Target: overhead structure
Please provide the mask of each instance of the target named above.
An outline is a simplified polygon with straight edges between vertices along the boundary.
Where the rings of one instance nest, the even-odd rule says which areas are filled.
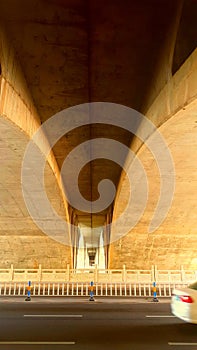
[[[195,266],[197,243],[195,198],[197,190],[197,176],[195,164],[196,153],[197,91],[197,64],[196,37],[197,3],[192,0],[149,0],[134,1],[58,0],[36,0],[24,1],[2,0],[0,4],[0,139],[1,164],[0,181],[1,187],[0,240],[4,248],[1,258],[3,268],[13,263],[19,266],[32,266],[61,267],[67,264],[77,268],[97,265],[101,267],[120,268],[124,264],[131,268],[149,267],[153,264],[172,268],[180,265]],[[51,235],[37,223],[49,219],[46,215],[44,220],[39,209],[33,221],[31,217],[31,209],[27,208],[23,196],[24,183],[20,176],[27,144],[40,127],[43,131],[37,143],[43,153],[47,146],[51,147],[46,164],[45,172],[46,192],[53,207],[63,221],[67,222],[68,229],[66,241],[61,240],[57,221],[51,225]],[[169,208],[166,194],[161,211],[165,214],[162,222],[150,232],[149,226],[159,199],[162,182],[159,173],[161,169],[146,141],[139,138],[139,131],[144,123],[131,127],[137,114],[152,122],[161,135],[172,158],[174,170],[167,174],[168,163],[165,168],[167,181],[174,181],[174,190]],[[59,127],[47,128],[48,122],[69,108],[75,127],[58,137],[54,145],[49,136]],[[105,178],[115,185],[115,195],[112,200],[97,211],[92,210],[99,199],[100,185]],[[145,192],[145,183],[139,170],[146,174],[148,185],[147,205],[135,225],[130,224],[134,219]],[[116,118],[116,114],[123,107],[131,112],[131,123],[121,127]],[[73,187],[76,182],[84,202],[89,203],[89,211],[75,204]],[[65,161],[82,145],[84,154],[76,153],[70,172],[62,183],[63,175],[68,169]],[[138,197],[134,198],[134,210],[124,213],[137,178]],[[40,180],[35,174],[35,183],[30,184],[30,193],[41,203],[39,185]],[[130,171],[133,182],[129,183],[129,169],[133,166],[128,154],[136,155],[139,162],[138,170]],[[100,120],[96,118],[96,110],[92,104],[103,102]],[[121,215],[125,216],[118,233],[113,225]],[[108,182],[103,193],[110,196],[114,193]],[[86,122],[77,123],[84,117],[83,106],[88,111]],[[65,112],[64,126],[71,123]],[[77,180],[75,175],[80,163],[82,165]],[[119,149],[113,152],[111,139]],[[109,110],[110,103],[111,111],[104,120],[105,112]],[[105,139],[110,140],[109,146],[105,146]],[[107,122],[108,115],[112,123]]]

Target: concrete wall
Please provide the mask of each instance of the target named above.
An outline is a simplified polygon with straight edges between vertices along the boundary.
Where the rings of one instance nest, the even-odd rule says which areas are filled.
[[[130,230],[128,234],[112,244],[110,248],[109,268],[120,268],[124,262],[127,268],[150,268],[151,264],[156,264],[161,268],[169,269],[178,267],[182,264],[188,267],[197,267],[197,231],[196,227],[197,217],[196,201],[197,187],[197,172],[196,168],[197,150],[197,117],[197,50],[195,50],[171,79],[165,85],[147,111],[146,116],[154,122],[163,136],[172,155],[175,168],[175,177],[176,183],[171,207],[163,223],[152,233],[148,233],[148,228],[159,198],[161,181],[158,167],[152,154],[145,145],[141,146],[140,140],[136,138],[132,145],[132,149],[137,150],[137,155],[142,164],[147,176],[149,189],[149,194],[147,204],[145,210],[136,226]],[[123,214],[128,199],[129,187],[128,179],[122,174],[115,206],[113,220],[117,219],[122,212]],[[125,226],[129,218],[125,218]],[[131,217],[136,213],[130,213]],[[135,175],[139,178],[139,173]]]
[[[40,120],[18,61],[13,50],[12,45],[7,38],[4,29],[0,29],[0,53],[1,75],[0,104],[1,128],[1,171],[0,175],[1,193],[0,228],[0,242],[2,248],[0,254],[0,267],[10,266],[11,262],[17,267],[33,267],[40,263],[46,267],[64,267],[67,263],[71,263],[71,248],[62,244],[56,242],[41,232],[33,222],[26,208],[22,195],[20,174],[24,152],[29,139],[34,133],[40,125]],[[63,196],[59,185],[60,177],[59,170],[52,152],[46,164],[45,177],[46,192],[60,216],[69,220],[66,201]],[[46,142],[44,134],[39,145],[42,149]]]

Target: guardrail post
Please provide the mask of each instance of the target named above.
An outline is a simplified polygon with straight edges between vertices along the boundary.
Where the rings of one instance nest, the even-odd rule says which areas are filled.
[[[124,263],[122,273],[122,282],[126,282],[126,266]]]
[[[155,269],[154,265],[152,265],[151,270],[151,281],[152,283],[155,279]]]
[[[42,269],[41,264],[39,264],[38,273],[38,281],[41,282],[42,278]]]
[[[67,281],[70,282],[70,266],[71,265],[67,264]]]
[[[157,265],[154,265],[154,280],[152,281],[157,281],[158,279],[158,274]]]
[[[157,291],[156,286],[156,282],[153,282],[153,300],[151,301],[156,302],[158,302],[159,301],[157,297]]]
[[[108,272],[108,277],[107,275],[108,279],[108,283],[109,281],[110,283],[114,281],[113,280],[112,272],[110,269]]]
[[[25,301],[31,301],[31,281],[28,281],[27,293],[27,297],[26,297]]]
[[[92,280],[90,283],[90,296],[89,301],[95,301],[94,296],[94,287],[93,286],[94,284]]]
[[[95,266],[94,275],[94,280],[96,284],[98,281],[98,269],[96,264]]]
[[[10,281],[13,281],[14,279],[14,269],[13,264],[11,264],[10,275]]]

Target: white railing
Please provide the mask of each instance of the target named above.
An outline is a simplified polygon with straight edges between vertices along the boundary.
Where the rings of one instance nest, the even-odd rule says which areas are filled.
[[[144,283],[149,284],[155,281],[158,283],[185,283],[187,284],[197,280],[197,270],[186,270],[183,266],[178,270],[159,270],[155,265],[149,270],[138,270],[126,269],[125,264],[122,269],[100,269],[96,267],[87,269],[71,269],[68,264],[66,269],[43,269],[40,264],[38,269],[15,269],[12,264],[11,269],[0,269],[0,282],[23,282],[27,283],[28,281],[35,282],[66,282],[81,283],[93,281],[95,283]]]
[[[79,282],[75,283],[71,282],[63,283],[65,282],[58,282],[54,283],[48,282],[33,282],[30,289],[31,291],[31,296],[35,297],[38,296],[48,296],[52,297],[56,296],[75,297],[88,297],[90,293],[90,284],[88,283]],[[149,283],[97,283],[93,285],[93,292],[95,297],[153,297],[153,285]],[[28,285],[23,282],[0,282],[0,296],[27,296]],[[184,283],[175,284],[177,283],[159,283],[156,288],[157,292],[157,297],[171,297],[173,289],[176,287],[185,287],[188,285]]]

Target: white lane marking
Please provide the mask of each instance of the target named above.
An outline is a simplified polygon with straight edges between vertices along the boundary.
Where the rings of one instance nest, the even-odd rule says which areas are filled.
[[[173,346],[197,346],[197,343],[192,343],[178,342],[168,342],[168,345]]]
[[[175,318],[175,316],[171,315],[146,315],[147,318]]]
[[[38,318],[37,317],[45,318],[49,317],[50,319],[50,317],[59,318],[80,318],[84,316],[82,315],[73,314],[67,315],[60,315],[62,314],[57,315],[53,314],[55,315],[51,314],[27,314],[23,316],[26,317],[30,317],[30,318],[34,317]]]
[[[58,342],[42,341],[0,341],[0,345],[73,345],[76,343],[72,341]]]

